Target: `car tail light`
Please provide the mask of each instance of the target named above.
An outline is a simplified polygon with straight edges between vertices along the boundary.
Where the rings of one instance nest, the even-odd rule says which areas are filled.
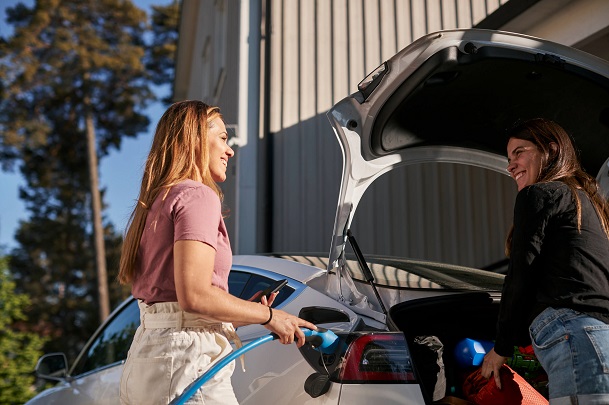
[[[313,386],[319,385],[317,381],[318,377],[323,376],[329,381],[337,383],[366,383],[370,384],[387,383],[399,384],[418,383],[415,377],[411,355],[403,333],[399,332],[379,332],[375,331],[337,332],[338,340],[332,353],[323,353],[308,344],[303,345],[299,350],[308,363],[316,371],[311,377]]]
[[[404,337],[403,333],[367,333],[356,337],[350,343],[343,356],[343,360],[337,370],[338,382],[347,383],[381,383],[385,382],[396,383],[409,383],[416,382],[411,358]]]

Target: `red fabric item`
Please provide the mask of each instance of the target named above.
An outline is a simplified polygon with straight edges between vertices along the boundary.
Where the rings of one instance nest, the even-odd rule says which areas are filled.
[[[532,345],[528,345],[530,346],[522,347],[518,347],[518,349],[521,354],[533,357],[535,357],[534,349],[533,349]]]
[[[463,391],[467,399],[477,405],[512,405],[516,404],[529,405],[549,404],[548,400],[544,397],[522,378],[520,375],[504,364],[500,370],[500,374],[502,389],[497,388],[494,378],[487,379],[481,376],[479,368],[468,376],[463,385]]]

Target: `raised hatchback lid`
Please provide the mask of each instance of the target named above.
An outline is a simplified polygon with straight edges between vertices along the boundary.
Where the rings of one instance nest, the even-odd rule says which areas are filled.
[[[540,117],[556,120],[573,136],[585,169],[592,175],[608,173],[604,163],[609,156],[609,62],[570,47],[519,34],[472,29],[444,31],[422,37],[384,63],[361,82],[357,92],[337,103],[328,113],[343,153],[343,172],[328,270],[328,292],[336,298],[349,301],[356,306],[362,297],[345,282],[341,292],[337,262],[345,246],[346,234],[361,196],[376,178],[398,166],[426,162],[445,162],[469,164],[494,170],[506,174],[505,131],[518,120]]]

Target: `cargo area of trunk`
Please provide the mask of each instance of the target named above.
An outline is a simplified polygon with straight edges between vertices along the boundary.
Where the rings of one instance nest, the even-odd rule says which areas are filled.
[[[406,301],[391,308],[388,315],[396,328],[403,332],[410,350],[413,364],[424,391],[426,402],[431,404],[438,371],[437,352],[433,352],[427,347],[416,342],[426,337],[432,337],[442,345],[441,354],[446,382],[445,395],[463,398],[463,381],[480,366],[463,366],[462,345],[465,338],[490,343],[494,340],[499,303],[486,292],[468,292]]]

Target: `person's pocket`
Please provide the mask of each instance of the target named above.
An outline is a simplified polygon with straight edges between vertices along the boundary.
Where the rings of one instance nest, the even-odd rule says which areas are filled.
[[[609,372],[609,325],[596,325],[594,326],[585,326],[584,329],[598,357],[603,369],[603,373],[608,374]]]
[[[557,320],[560,310],[554,310],[549,308],[536,317],[531,324],[529,329],[531,341],[534,348],[540,350],[544,350],[549,349],[558,344],[567,341],[569,336],[569,331],[564,327],[563,323]]]
[[[131,358],[126,362],[120,384],[120,392],[121,404],[138,405],[142,405],[167,404],[169,401],[173,362],[173,358],[168,356],[163,357],[147,358]]]

